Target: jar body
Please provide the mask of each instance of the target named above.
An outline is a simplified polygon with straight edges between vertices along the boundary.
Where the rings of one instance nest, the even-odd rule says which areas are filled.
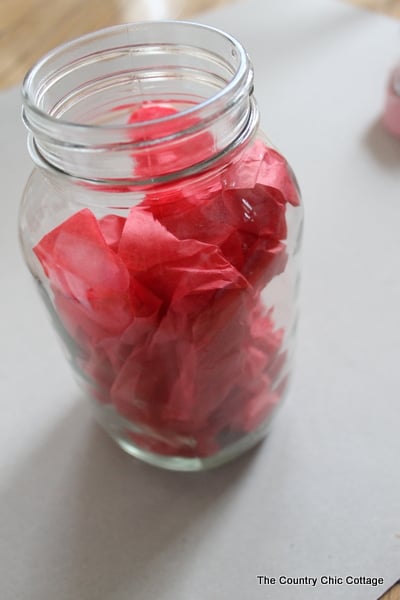
[[[94,408],[97,419],[123,449],[145,461],[171,469],[198,470],[218,465],[247,450],[263,437],[286,391],[291,369],[297,311],[298,255],[302,218],[298,189],[285,159],[268,144],[258,128],[211,165],[204,159],[216,145],[211,129],[205,126],[178,144],[170,139],[157,149],[150,149],[146,138],[146,154],[127,153],[146,184],[93,183],[38,164],[27,185],[20,212],[20,230],[24,255],[43,297],[77,379]],[[149,181],[160,165],[180,162],[187,154],[200,152],[203,167],[196,172],[161,180]],[[176,113],[176,105],[146,100],[139,106],[124,108],[130,123],[141,110],[155,112],[155,119]]]

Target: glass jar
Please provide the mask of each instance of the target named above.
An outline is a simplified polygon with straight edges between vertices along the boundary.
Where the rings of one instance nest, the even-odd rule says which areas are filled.
[[[50,314],[78,382],[92,403],[97,419],[119,445],[130,454],[158,466],[180,470],[200,470],[222,464],[253,446],[265,435],[286,391],[291,369],[297,310],[298,255],[302,218],[298,188],[288,164],[259,131],[259,112],[253,94],[253,71],[248,56],[239,42],[221,31],[193,23],[167,21],[121,25],[90,34],[55,49],[39,61],[26,76],[23,87],[23,119],[29,131],[28,145],[35,167],[26,186],[20,213],[20,234],[24,256]]]

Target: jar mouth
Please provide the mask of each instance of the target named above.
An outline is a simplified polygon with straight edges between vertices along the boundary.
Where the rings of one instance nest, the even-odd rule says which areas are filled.
[[[113,26],[84,35],[58,46],[43,56],[26,74],[22,86],[22,92],[25,124],[32,132],[51,136],[52,127],[57,127],[57,137],[61,137],[61,127],[65,141],[69,139],[69,130],[75,138],[88,133],[101,132],[108,138],[108,134],[121,135],[126,140],[126,132],[149,126],[158,127],[166,123],[172,123],[186,116],[204,118],[204,111],[218,104],[235,102],[238,91],[243,92],[243,85],[247,94],[252,83],[252,75],[249,79],[250,63],[246,52],[241,44],[235,38],[221,30],[213,27],[188,21],[147,21]],[[55,97],[53,106],[44,100],[63,79],[69,76],[74,69],[79,70],[85,64],[94,63],[103,59],[108,60],[113,55],[129,52],[129,48],[140,49],[141,45],[135,38],[136,31],[145,33],[151,29],[157,29],[162,34],[173,28],[190,29],[220,38],[231,46],[231,54],[236,64],[232,67],[232,77],[214,94],[172,115],[134,123],[114,124],[116,123],[82,122],[78,119],[65,118],[62,103],[62,98]],[[120,36],[128,38],[127,43],[112,45]],[[94,49],[99,42],[103,46],[102,50]],[[84,55],[80,59],[76,59],[75,54]],[[147,52],[152,51],[147,42]],[[192,44],[192,49],[196,49],[196,44]],[[156,44],[152,47],[157,52]]]
[[[171,20],[138,22],[106,28],[75,39],[52,50],[34,65],[25,77],[22,89],[24,122],[33,137],[31,154],[37,165],[46,165],[73,177],[99,181],[140,179],[139,174],[132,173],[132,155],[138,163],[154,163],[155,152],[160,158],[149,178],[170,177],[188,169],[193,172],[211,164],[243,140],[244,132],[249,136],[257,120],[255,102],[251,97],[253,86],[253,69],[245,49],[235,38],[216,28],[192,22]],[[164,112],[157,111],[148,118],[143,110],[140,118],[131,118],[136,110],[152,102],[164,104]],[[207,157],[199,149],[208,135],[212,140]],[[178,165],[168,158],[178,154],[181,158]]]

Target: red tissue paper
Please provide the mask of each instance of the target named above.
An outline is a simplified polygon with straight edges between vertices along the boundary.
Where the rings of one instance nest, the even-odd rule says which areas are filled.
[[[271,312],[262,305],[261,292],[270,281],[284,270],[287,259],[285,244],[287,203],[297,206],[299,199],[287,164],[280,154],[258,140],[248,146],[230,165],[203,183],[193,178],[149,191],[139,205],[132,207],[126,217],[110,214],[98,219],[88,207],[79,211],[44,236],[34,249],[53,291],[55,309],[64,329],[76,345],[76,360],[85,377],[89,378],[98,401],[110,405],[127,420],[127,434],[136,445],[151,452],[186,457],[204,457],[212,455],[262,424],[279,401],[282,385],[275,384],[285,362],[282,346],[283,331],[275,328]],[[183,141],[172,149],[152,150],[145,160],[135,160],[135,171],[147,176],[155,165],[163,165],[172,160],[179,165],[179,154],[188,150]],[[176,109],[167,103],[150,102],[135,108],[128,122],[140,122],[175,114]],[[211,150],[213,140],[209,133],[200,133],[193,151],[198,158]],[[140,139],[146,129],[137,128],[130,135]]]

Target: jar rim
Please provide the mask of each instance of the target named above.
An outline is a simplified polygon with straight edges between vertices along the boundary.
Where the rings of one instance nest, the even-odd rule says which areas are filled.
[[[149,125],[154,126],[168,122],[172,123],[176,120],[186,116],[195,116],[217,102],[221,102],[226,97],[230,97],[236,90],[240,90],[246,80],[251,84],[253,77],[248,77],[248,73],[251,68],[249,57],[242,44],[233,36],[218,28],[193,21],[172,20],[155,20],[121,24],[100,29],[75,38],[57,46],[42,56],[27,72],[22,82],[22,94],[24,110],[29,112],[37,125],[37,120],[44,125],[44,128],[55,126],[74,130],[106,132],[121,132],[134,131],[138,128]],[[151,27],[192,27],[198,30],[207,31],[213,34],[217,34],[232,44],[232,49],[238,53],[238,65],[231,80],[227,82],[225,86],[214,94],[202,100],[197,104],[190,106],[174,114],[150,120],[120,125],[103,123],[82,123],[73,121],[55,116],[40,107],[35,96],[35,79],[41,71],[54,59],[73,48],[87,44],[101,38],[124,32],[128,28],[134,30]],[[25,113],[24,120],[28,128],[32,130],[30,126],[31,121]],[[43,95],[43,84],[37,88]]]

